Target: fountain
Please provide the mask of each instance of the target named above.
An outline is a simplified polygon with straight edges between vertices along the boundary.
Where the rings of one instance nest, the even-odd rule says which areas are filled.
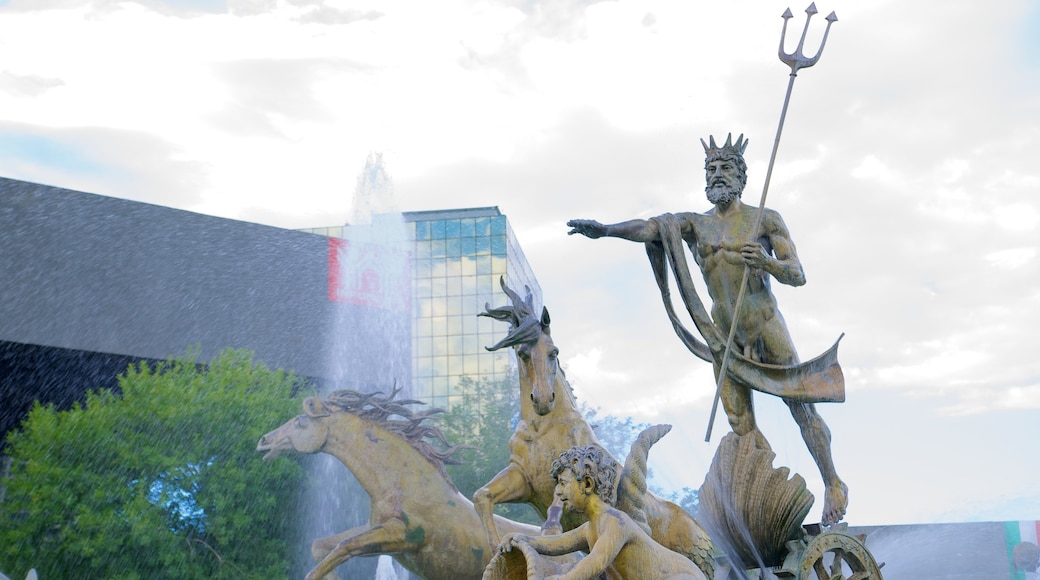
[[[327,358],[328,372],[322,394],[345,388],[367,391],[387,385],[398,385],[410,393],[411,362],[410,351],[411,313],[408,240],[401,217],[394,204],[392,181],[385,168],[381,153],[371,153],[357,179],[351,206],[351,219],[342,238],[330,238],[330,269],[329,296],[337,307],[329,333]],[[309,461],[314,483],[307,493],[306,520],[308,537],[315,538],[330,536],[367,521],[368,509],[366,494],[350,472],[332,456],[323,453]],[[359,558],[343,566],[339,575],[348,578],[370,578],[379,574],[385,580],[396,580],[403,571],[396,570],[387,557],[376,563]]]
[[[319,577],[353,555],[393,552],[413,570],[432,578],[476,577],[473,568],[463,572],[463,563],[485,565],[484,580],[539,577],[565,569],[590,579],[605,571],[622,578],[718,578],[881,579],[880,568],[860,539],[845,532],[844,518],[849,491],[837,474],[831,454],[830,433],[814,404],[844,401],[844,379],[837,358],[837,343],[818,357],[801,364],[769,285],[773,280],[796,287],[806,282],[790,233],[777,212],[765,209],[765,199],[796,72],[817,63],[836,15],[830,14],[818,54],[810,58],[803,55],[804,31],[795,53],[783,52],[790,10],[785,12],[779,57],[792,71],[758,211],[740,201],[747,178],[743,156],[749,141],[729,136],[721,146],[711,136],[705,144],[706,195],[714,208],[705,214],[687,212],[605,225],[588,219],[569,220],[570,233],[592,238],[613,237],[644,244],[670,321],[678,337],[694,355],[714,365],[717,382],[712,418],[721,399],[733,431],[723,439],[701,488],[702,523],[645,490],[646,457],[650,446],[668,432],[670,426],[654,426],[639,437],[640,451],[631,453],[624,469],[597,444],[594,435],[575,410],[549,334],[549,312],[501,283],[513,304],[481,314],[510,323],[509,335],[488,350],[514,346],[520,363],[522,412],[510,445],[511,463],[475,494],[472,506],[450,498],[453,511],[436,517],[438,501],[414,499],[403,486],[389,491],[397,508],[381,515],[379,541],[369,539],[376,528],[352,530],[322,541],[324,559],[307,579]],[[814,499],[801,476],[772,465],[775,455],[755,423],[752,390],[784,399],[825,482],[821,524],[803,525]],[[304,405],[311,420],[291,422],[261,438],[259,450],[330,451],[324,441],[348,436],[326,426],[322,445],[301,445],[293,434],[312,421],[323,421],[339,412],[337,399],[357,396],[338,390],[326,402],[310,399]],[[512,501],[530,502],[547,521],[539,535],[493,515],[493,504]],[[339,460],[371,479],[377,469],[388,479],[398,476],[402,455],[375,458],[366,466],[341,451]],[[686,256],[686,245],[695,255],[713,304],[710,313],[696,293]],[[356,258],[343,253],[344,272],[363,280],[351,288],[367,288],[364,277],[370,264],[362,251]],[[392,400],[396,391],[360,414],[411,416]],[[671,303],[672,279],[702,341],[683,324]],[[429,524],[455,539],[434,556],[426,555],[434,542]],[[364,183],[388,183],[371,157]],[[589,554],[579,564],[542,559],[579,551]],[[474,546],[472,521],[479,521],[486,540]],[[351,327],[347,335],[368,343],[366,331]],[[445,564],[454,560],[457,569],[445,576]],[[355,205],[366,213],[373,197]],[[806,30],[816,9],[809,6]],[[369,236],[380,230],[359,230]]]

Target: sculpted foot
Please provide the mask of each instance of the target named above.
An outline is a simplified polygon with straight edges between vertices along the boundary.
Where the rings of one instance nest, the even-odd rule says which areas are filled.
[[[837,523],[843,519],[845,514],[848,502],[848,488],[843,482],[839,481],[837,485],[828,486],[825,492],[825,498],[821,522],[822,526],[830,526]]]

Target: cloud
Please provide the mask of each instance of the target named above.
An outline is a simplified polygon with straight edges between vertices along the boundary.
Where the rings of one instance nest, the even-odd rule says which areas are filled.
[[[207,14],[222,13],[226,12],[228,5],[228,0],[135,0],[138,2],[153,9],[170,14],[180,16],[188,16],[202,14]]]
[[[7,122],[0,124],[0,175],[17,175],[32,181],[142,201],[151,201],[155,195],[178,205],[189,205],[199,200],[200,186],[206,182],[207,170],[203,163],[186,160],[176,146],[158,137],[144,133],[96,127],[65,128],[57,129]]]
[[[84,4],[82,0],[9,0],[0,6],[1,10],[11,13],[18,12],[28,12],[65,9],[78,7]]]
[[[602,368],[602,351],[598,349],[593,349],[586,353],[580,353],[573,356],[569,361],[567,368],[575,377],[579,377],[583,380],[597,383],[605,381],[625,381],[629,379],[628,375],[623,372],[610,371],[606,369]]]
[[[315,93],[315,85],[323,79],[336,74],[365,72],[365,66],[347,59],[264,59],[231,61],[214,65],[215,74],[229,89],[228,104],[210,117],[214,125],[235,135],[266,135],[286,138],[287,125],[304,121],[312,123],[326,122],[332,119],[333,113],[324,100]]]
[[[1037,248],[1033,247],[1020,247],[996,251],[985,256],[985,259],[995,267],[1004,270],[1012,270],[1024,267],[1034,262],[1037,256]],[[1023,208],[1022,213],[1028,213],[1032,208]]]
[[[223,13],[227,10],[228,0],[93,0],[89,1],[79,0],[8,0],[5,5],[0,4],[1,9],[11,12],[32,12],[50,10],[72,10],[84,8],[92,15],[98,15],[121,10],[125,4],[132,3],[158,13],[181,18]]]
[[[313,7],[297,19],[303,23],[313,23],[331,25],[337,25],[348,24],[359,21],[368,20],[375,20],[384,16],[381,12],[374,10],[355,10],[339,9],[323,3]]]
[[[278,0],[227,0],[227,6],[228,12],[236,16],[248,17],[249,16],[255,16],[273,11],[278,5]]]
[[[0,90],[18,97],[25,97],[34,98],[39,96],[49,90],[64,84],[60,79],[48,78],[36,75],[20,75],[3,70],[0,74]]]

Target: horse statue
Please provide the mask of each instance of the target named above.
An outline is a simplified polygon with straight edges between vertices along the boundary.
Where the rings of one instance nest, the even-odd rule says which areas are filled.
[[[536,315],[529,288],[524,300],[500,278],[500,285],[513,304],[493,309],[489,304],[481,315],[511,323],[508,336],[486,350],[494,351],[508,346],[514,348],[517,356],[520,386],[520,419],[509,442],[510,463],[489,482],[474,493],[473,503],[486,532],[487,545],[498,546],[503,532],[495,525],[493,507],[499,503],[530,503],[551,528],[559,516],[559,506],[553,505],[555,483],[549,472],[553,461],[573,446],[599,444],[592,428],[580,413],[572,390],[558,361],[559,350],[550,337],[550,316],[544,306],[540,317]],[[645,454],[642,465],[627,465],[618,484],[618,506],[639,522],[646,523],[653,539],[668,548],[688,557],[711,579],[714,572],[714,546],[709,536],[696,520],[677,505],[647,491],[645,477]],[[565,532],[582,524],[581,514],[564,514],[558,522]]]
[[[479,580],[495,552],[488,549],[482,525],[471,502],[457,490],[444,468],[458,446],[442,450],[430,443],[436,440],[448,445],[439,428],[422,422],[442,409],[414,412],[407,407],[420,401],[394,399],[400,389],[394,389],[390,395],[342,390],[332,393],[324,402],[313,396],[303,400],[303,413],[260,438],[257,447],[268,461],[287,451],[311,454],[323,451],[336,457],[351,471],[370,497],[370,523],[312,542],[312,554],[317,564],[306,576],[307,580],[338,578],[333,569],[354,556],[390,555],[409,570],[428,580]],[[518,523],[496,515],[493,523],[497,528],[537,535],[538,527]]]

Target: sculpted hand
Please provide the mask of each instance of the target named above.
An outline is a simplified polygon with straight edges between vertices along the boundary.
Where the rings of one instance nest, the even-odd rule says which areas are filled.
[[[581,234],[592,239],[596,239],[601,237],[606,234],[606,226],[594,220],[578,219],[568,220],[566,225],[572,228],[567,235]]]
[[[744,261],[749,267],[760,269],[765,269],[772,259],[761,244],[756,242],[748,242],[741,249],[741,254]]]
[[[516,533],[510,533],[503,537],[498,549],[500,553],[506,553],[511,551],[512,547],[517,546],[523,543],[529,542],[532,539],[527,535]]]

